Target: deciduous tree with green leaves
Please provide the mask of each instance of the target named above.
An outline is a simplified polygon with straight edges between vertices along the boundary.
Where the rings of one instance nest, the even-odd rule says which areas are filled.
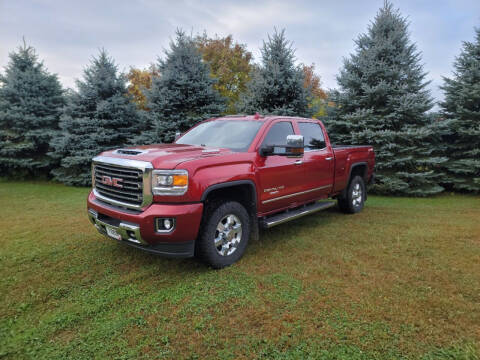
[[[55,160],[47,155],[50,140],[57,130],[60,117],[65,101],[63,91],[57,76],[48,72],[43,63],[39,60],[34,48],[25,44],[9,55],[10,59],[4,74],[0,74],[0,170],[3,175],[14,177],[48,176],[49,172],[55,164]]]
[[[61,131],[51,144],[54,150],[52,154],[60,161],[61,166],[53,171],[55,178],[63,183],[71,185],[87,185],[91,183],[90,167],[92,157],[105,150],[120,147],[132,142],[139,133],[142,125],[141,116],[135,105],[132,101],[126,87],[126,78],[123,74],[119,74],[117,66],[104,49],[97,57],[92,59],[91,63],[84,71],[82,80],[77,80],[78,91],[71,91],[68,97],[68,102],[60,122]]]
[[[435,128],[431,123],[427,112],[433,108],[433,100],[426,87],[429,83],[422,68],[421,55],[414,44],[409,40],[408,21],[386,0],[365,34],[361,34],[355,42],[357,51],[344,61],[343,67],[338,77],[339,90],[330,93],[329,101],[333,104],[328,110],[328,117],[324,120],[329,132],[331,140],[336,143],[373,145],[376,153],[376,162],[377,182],[374,188],[376,192],[388,194],[423,196],[435,194],[445,190],[439,183],[442,174],[438,170],[441,163],[445,161],[444,157],[434,155],[434,147],[429,143],[435,134]]]
[[[444,78],[444,84],[442,88],[445,94],[445,99],[441,104],[442,114],[445,119],[444,127],[446,131],[443,136],[442,149],[448,157],[448,161],[443,165],[446,175],[443,179],[448,189],[480,193],[480,28],[475,30],[475,39],[471,42],[464,42],[462,51],[454,63],[454,73],[452,78]]]
[[[316,112],[315,108],[309,106],[312,96],[311,89],[304,87],[305,76],[302,67],[295,64],[295,51],[291,43],[286,38],[284,30],[279,31],[275,30],[272,36],[268,35],[268,40],[264,42],[261,50],[262,58],[261,65],[252,73],[252,80],[248,83],[246,92],[242,97],[241,103],[239,107],[241,112],[248,114],[258,112],[262,114],[272,114],[310,117]]]
[[[137,142],[146,144],[172,141],[177,131],[184,132],[202,120],[220,115],[225,111],[225,100],[213,86],[218,82],[210,74],[210,67],[208,63],[202,60],[202,56],[196,46],[193,38],[186,35],[182,30],[177,30],[175,39],[170,44],[170,49],[166,51],[164,59],[159,58],[156,67],[158,74],[153,76],[151,88],[145,92],[147,99],[147,108],[150,110],[147,115],[147,125],[141,136],[137,138]]]

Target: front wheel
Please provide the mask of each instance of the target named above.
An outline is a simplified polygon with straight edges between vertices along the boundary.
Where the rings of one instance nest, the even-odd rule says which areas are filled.
[[[347,189],[346,194],[338,198],[338,203],[341,210],[346,213],[357,213],[363,209],[366,196],[366,189],[364,181],[361,176],[355,176],[351,181]]]
[[[196,255],[202,260],[214,268],[219,269],[231,265],[240,259],[244,253],[247,245],[250,234],[250,223],[248,214],[246,210],[240,203],[233,201],[228,201],[221,203],[214,203],[206,209],[205,216],[196,246]]]

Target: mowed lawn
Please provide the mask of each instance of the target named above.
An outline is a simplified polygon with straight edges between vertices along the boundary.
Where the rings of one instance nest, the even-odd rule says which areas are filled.
[[[231,267],[217,272],[192,259],[165,259],[124,246],[99,235],[87,220],[85,204],[88,189],[67,187],[58,184],[0,182],[0,359],[104,359],[165,359],[222,359],[262,358],[287,359],[479,359],[480,343],[480,197],[453,195],[424,199],[416,199],[370,196],[363,213],[345,216],[335,208],[262,232],[260,241],[250,243],[243,260]]]

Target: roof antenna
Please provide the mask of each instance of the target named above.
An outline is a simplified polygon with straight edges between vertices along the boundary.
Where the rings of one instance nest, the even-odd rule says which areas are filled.
[[[261,116],[257,111],[254,116],[254,119],[257,120],[261,118]]]

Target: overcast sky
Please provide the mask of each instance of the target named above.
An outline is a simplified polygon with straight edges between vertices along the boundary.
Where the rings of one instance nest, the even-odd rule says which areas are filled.
[[[145,68],[162,54],[177,27],[196,34],[206,30],[209,35],[217,34],[221,36],[232,34],[237,41],[246,44],[258,61],[261,42],[274,27],[286,29],[287,37],[294,42],[298,61],[309,64],[314,63],[326,89],[336,87],[336,75],[342,64],[342,58],[354,51],[354,39],[361,33],[366,31],[368,24],[374,17],[383,0],[357,1],[338,0],[332,1],[249,1],[205,1],[181,0],[169,1],[137,0],[114,0],[110,1],[92,0],[71,1],[51,0],[0,0],[0,66],[2,70],[8,61],[8,53],[21,44],[24,36],[29,45],[34,46],[50,71],[57,73],[64,86],[73,87],[75,79],[81,76],[82,70],[99,48],[104,47],[116,61],[122,71],[128,71],[130,66]],[[422,52],[425,70],[429,72],[432,94],[439,100],[442,96],[439,88],[442,75],[450,76],[452,62],[460,50],[462,41],[473,40],[474,27],[480,27],[480,0],[398,0],[393,2],[410,21],[411,38]]]

